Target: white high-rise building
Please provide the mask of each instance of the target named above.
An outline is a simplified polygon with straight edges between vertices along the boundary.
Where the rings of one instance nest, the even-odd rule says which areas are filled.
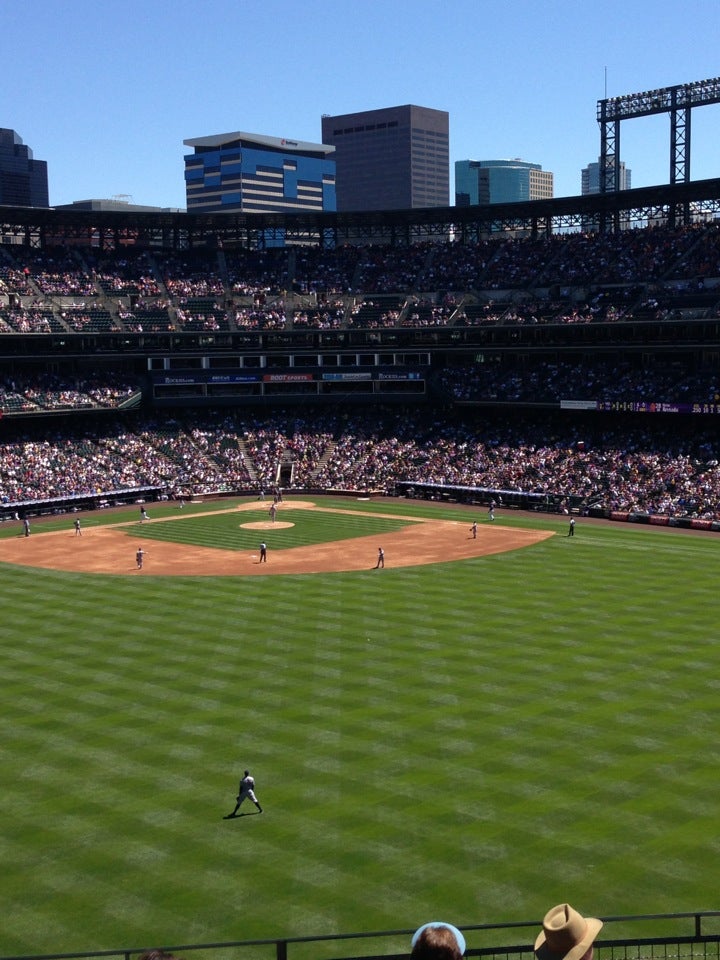
[[[581,195],[596,194],[600,192],[600,162],[591,163],[581,171]],[[627,190],[631,188],[631,170],[627,168],[624,161],[620,161],[619,168],[619,190]]]

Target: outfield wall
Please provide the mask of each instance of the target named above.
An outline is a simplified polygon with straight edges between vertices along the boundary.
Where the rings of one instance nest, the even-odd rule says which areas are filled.
[[[7,521],[25,518],[32,518],[124,506],[134,502],[141,503],[167,498],[162,488],[155,486],[143,486],[120,490],[100,491],[90,494],[73,495],[39,500],[9,501],[0,504],[0,521]]]
[[[493,501],[498,510],[516,510],[578,516],[647,525],[720,532],[720,521],[700,518],[666,516],[639,512],[615,511],[584,505],[580,497],[563,498],[557,495],[502,489],[404,481],[396,484],[393,490],[373,488],[284,488],[283,492],[295,496],[310,496],[397,497],[434,501],[450,505],[455,504],[486,507]],[[0,503],[0,522],[96,510],[170,499],[184,499],[195,502],[219,500],[242,496],[257,496],[259,503],[270,498],[271,492],[245,486],[219,490],[194,491],[190,488],[170,493],[165,488],[156,485],[122,489],[39,500]]]

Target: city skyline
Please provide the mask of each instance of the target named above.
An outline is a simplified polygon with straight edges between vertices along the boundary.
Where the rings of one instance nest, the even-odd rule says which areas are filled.
[[[600,152],[597,100],[715,77],[719,72],[714,40],[720,12],[711,0],[689,0],[681,13],[666,0],[611,0],[601,8],[584,8],[569,0],[548,0],[541,7],[529,0],[500,5],[474,0],[455,0],[448,6],[429,0],[366,0],[362,8],[341,0],[331,10],[314,0],[299,5],[282,0],[270,8],[250,8],[225,0],[201,11],[187,0],[108,2],[35,0],[31,28],[20,7],[8,7],[4,16],[5,90],[0,126],[15,130],[37,157],[47,163],[51,206],[82,200],[127,196],[133,203],[184,209],[184,140],[227,130],[251,130],[265,135],[319,142],[322,117],[411,103],[449,112],[451,176],[456,160],[493,157],[533,161],[555,174],[555,196],[579,195],[581,171]],[[669,117],[660,115],[624,123],[621,158],[632,171],[635,188],[669,182]],[[720,176],[720,104],[693,111],[691,179]]]

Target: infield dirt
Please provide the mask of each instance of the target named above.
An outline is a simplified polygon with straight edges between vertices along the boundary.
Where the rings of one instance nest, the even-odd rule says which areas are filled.
[[[470,521],[430,519],[383,513],[384,518],[408,520],[408,526],[382,537],[380,544],[376,535],[338,541],[269,551],[267,563],[260,564],[257,553],[209,548],[161,541],[143,541],[145,556],[143,570],[136,569],[135,555],[138,545],[138,520],[124,521],[105,526],[84,526],[82,537],[77,537],[69,519],[67,530],[32,533],[30,537],[19,536],[0,541],[0,561],[25,566],[82,573],[149,576],[265,576],[283,574],[306,574],[365,570],[374,567],[378,546],[383,545],[387,569],[455,561],[520,549],[554,536],[552,532],[537,530],[521,530],[489,522],[478,523],[477,539],[472,537]],[[302,511],[360,514],[350,509],[324,508],[310,501],[286,500],[280,506],[276,522],[253,522],[246,525],[256,530],[286,528],[302,522]],[[256,502],[225,510],[208,510],[205,514],[257,511]],[[184,521],[183,515],[146,521],[150,524]],[[204,514],[192,513],[195,518]]]

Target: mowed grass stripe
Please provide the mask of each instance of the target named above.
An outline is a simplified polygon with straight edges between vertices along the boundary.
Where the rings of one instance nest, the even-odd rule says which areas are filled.
[[[427,568],[388,569],[382,578],[363,573],[242,580],[88,577],[3,567],[4,637],[0,655],[7,695],[0,741],[7,789],[0,904],[4,910],[3,954],[409,927],[435,915],[466,923],[540,917],[550,903],[575,898],[607,914],[705,908],[714,869],[715,774],[720,727],[714,705],[719,681],[714,573],[717,541],[651,533],[579,526],[575,540],[558,537],[516,553]],[[225,822],[243,765],[253,768],[266,814]]]

